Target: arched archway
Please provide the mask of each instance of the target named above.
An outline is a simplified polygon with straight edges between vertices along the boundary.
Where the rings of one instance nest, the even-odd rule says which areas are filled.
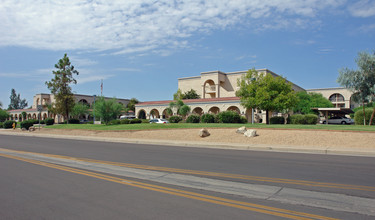
[[[37,115],[35,113],[32,115],[32,119],[37,119]]]
[[[172,115],[168,113],[168,108],[167,108],[163,110],[162,115],[163,118],[169,118],[171,115],[172,117]]]
[[[158,110],[156,109],[152,109],[150,112],[150,119],[153,118],[160,118],[160,114]]]
[[[27,117],[27,119],[31,119],[32,118],[31,114],[28,114]]]
[[[234,111],[238,113],[238,114],[242,114],[241,113],[240,109],[236,106],[229,106],[231,107],[227,108],[227,111]]]
[[[145,109],[144,111],[143,109],[139,111],[138,114],[138,119],[146,119],[146,114]]]
[[[215,98],[217,94],[216,93],[216,89],[215,82],[213,80],[209,79],[210,80],[206,80],[203,86],[204,90],[204,99],[207,93],[207,96],[208,94],[210,98]]]
[[[48,114],[44,113],[42,118],[44,121],[47,117],[47,115]]]
[[[332,94],[329,98],[329,99],[332,103],[333,105],[334,103],[335,107],[345,107],[345,99],[343,95],[339,93],[336,93]]]
[[[211,107],[208,112],[208,113],[217,114],[221,111],[220,110],[218,107],[214,106],[215,107]]]
[[[192,110],[192,114],[202,115],[204,112],[202,108],[201,107],[197,107]]]
[[[81,101],[80,99],[78,103],[81,104],[89,106],[89,104],[87,100],[85,99],[81,99]]]

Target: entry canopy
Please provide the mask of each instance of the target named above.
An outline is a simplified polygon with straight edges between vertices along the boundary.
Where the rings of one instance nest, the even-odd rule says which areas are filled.
[[[312,110],[321,112],[322,114],[323,112],[323,115],[331,114],[340,115],[344,115],[352,113],[354,113],[354,111],[352,109],[348,108],[311,108]]]

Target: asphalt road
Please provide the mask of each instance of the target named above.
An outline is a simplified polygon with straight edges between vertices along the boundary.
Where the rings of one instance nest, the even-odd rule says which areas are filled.
[[[261,219],[300,218],[317,219],[324,217],[347,219],[374,219],[375,215],[370,209],[375,203],[375,159],[367,157],[336,156],[211,149],[113,143],[55,139],[0,135],[0,215],[1,219],[228,219]],[[271,192],[267,198],[259,198],[248,192],[248,188],[258,192],[264,189],[265,194]],[[324,203],[333,198],[337,204]],[[168,178],[154,178],[153,175],[168,176]],[[10,154],[3,149],[14,150]],[[312,197],[319,200],[317,206]],[[28,152],[40,153],[32,156]],[[132,171],[139,176],[131,176]],[[97,160],[94,163],[85,159]],[[216,183],[215,187],[208,188]]]

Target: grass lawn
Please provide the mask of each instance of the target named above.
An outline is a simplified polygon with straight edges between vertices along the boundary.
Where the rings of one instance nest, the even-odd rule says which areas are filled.
[[[155,124],[143,123],[141,124],[132,124],[110,125],[104,125],[82,124],[62,124],[47,126],[44,128],[57,129],[75,129],[98,130],[136,130],[159,129],[173,129],[196,128],[238,128],[242,126],[246,126],[247,128],[280,129],[298,129],[321,130],[337,130],[360,131],[370,131],[375,132],[375,126],[349,125],[320,125],[322,124],[314,125],[294,125],[290,124],[284,125],[277,125],[255,124],[227,124],[215,123],[211,124],[191,123],[181,123],[159,124]]]

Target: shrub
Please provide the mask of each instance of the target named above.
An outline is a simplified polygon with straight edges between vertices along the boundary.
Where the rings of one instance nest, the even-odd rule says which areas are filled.
[[[8,120],[10,121],[5,121],[3,124],[3,128],[8,129],[12,128],[13,123],[16,123],[17,126],[17,122],[16,122],[13,120]]]
[[[306,124],[305,118],[304,115],[298,114],[294,114],[296,115],[291,115],[290,118],[290,123],[293,124]]]
[[[201,117],[201,122],[204,123],[215,123],[215,116],[213,114],[205,113],[207,114],[203,114]]]
[[[240,119],[240,123],[246,124],[247,122],[248,124],[248,121],[246,117],[245,116],[241,116]]]
[[[240,116],[237,112],[233,111],[224,111],[217,114],[217,121],[220,123],[240,123]]]
[[[363,125],[363,110],[359,110],[355,112],[354,119],[356,125]],[[373,111],[373,109],[367,108],[366,110],[365,108],[366,124],[367,125],[368,125],[371,118],[371,115]],[[372,121],[372,125],[375,125],[375,116],[374,119]]]
[[[182,117],[180,116],[172,116],[169,118],[169,122],[172,123],[180,123],[178,122],[182,121]]]
[[[24,129],[29,130],[29,127],[33,126],[35,121],[36,120],[30,119],[32,120],[26,120],[21,122],[20,125],[21,128],[26,128]]]
[[[195,115],[193,114],[187,117],[189,118],[186,119],[186,123],[199,123],[200,121],[200,117],[199,115]]]
[[[130,124],[130,120],[128,119],[123,119],[119,121],[121,122],[119,123],[124,124]]]
[[[141,119],[142,123],[149,123],[149,120],[147,119]]]
[[[313,114],[306,114],[308,115],[304,115],[305,119],[305,123],[307,124],[314,125],[318,123],[318,119],[319,119],[317,115]]]
[[[142,123],[142,120],[140,119],[135,118],[135,119],[130,120],[130,124],[135,124]]]
[[[293,124],[309,124],[313,125],[317,123],[318,121],[318,116],[314,114],[300,115],[302,114],[296,114],[289,117],[290,119],[290,123]]]
[[[0,122],[0,128],[3,128],[3,122]]]
[[[46,125],[48,126],[49,125],[53,125],[54,123],[54,119],[52,118],[47,118],[44,120]]]
[[[72,118],[68,120],[68,123],[71,124],[80,124],[80,123],[79,119]]]
[[[284,124],[284,117],[280,116],[273,116],[275,117],[271,117],[270,120],[270,124]]]
[[[117,125],[121,124],[120,120],[116,119],[110,121],[109,120],[108,125]]]

